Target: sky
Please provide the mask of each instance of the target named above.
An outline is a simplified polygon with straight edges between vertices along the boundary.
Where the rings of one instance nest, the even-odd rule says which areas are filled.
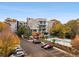
[[[20,21],[26,21],[27,17],[36,18],[46,18],[47,20],[56,19],[60,21],[62,22],[60,23],[65,23],[69,21],[70,20],[79,18],[79,2],[0,2],[0,21],[3,21],[7,18],[12,18],[16,19]]]

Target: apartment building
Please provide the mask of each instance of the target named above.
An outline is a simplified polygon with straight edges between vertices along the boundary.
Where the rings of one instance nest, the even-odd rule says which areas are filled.
[[[44,34],[48,32],[47,29],[47,20],[44,18],[37,18],[35,19],[31,18],[27,18],[27,23],[33,33],[34,32],[44,33]]]
[[[18,28],[18,21],[15,19],[14,19],[9,18],[5,19],[5,22],[10,25],[11,29],[12,32],[16,32]]]
[[[49,35],[51,30],[51,29],[56,23],[56,21],[55,20],[51,20],[49,21],[48,22],[48,27],[47,25],[48,31]]]
[[[22,25],[29,29],[30,30],[29,26],[28,26],[26,21],[18,21],[18,28],[21,24]]]
[[[18,27],[19,25],[23,25],[27,26],[27,22],[23,21],[18,21]]]

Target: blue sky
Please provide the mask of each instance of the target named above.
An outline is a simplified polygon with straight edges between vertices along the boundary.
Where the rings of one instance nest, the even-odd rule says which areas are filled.
[[[26,21],[27,16],[28,17],[37,18],[47,18],[48,20],[55,19],[56,19],[62,22],[63,23],[65,23],[69,21],[70,20],[79,18],[79,3],[77,2],[68,2],[70,3],[66,2],[0,2],[0,21],[4,21],[4,19],[6,19],[8,17],[18,19],[16,20]]]

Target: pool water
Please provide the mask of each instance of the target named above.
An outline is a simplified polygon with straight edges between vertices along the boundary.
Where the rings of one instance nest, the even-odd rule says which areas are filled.
[[[57,43],[63,45],[71,47],[71,40],[70,39],[51,38],[47,39],[47,41],[53,42],[54,41],[54,43]],[[55,41],[54,40],[55,40]]]

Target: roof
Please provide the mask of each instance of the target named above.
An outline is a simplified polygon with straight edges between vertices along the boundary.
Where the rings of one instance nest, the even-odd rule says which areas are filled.
[[[14,19],[8,18],[4,21],[9,22],[16,22],[18,20]]]

